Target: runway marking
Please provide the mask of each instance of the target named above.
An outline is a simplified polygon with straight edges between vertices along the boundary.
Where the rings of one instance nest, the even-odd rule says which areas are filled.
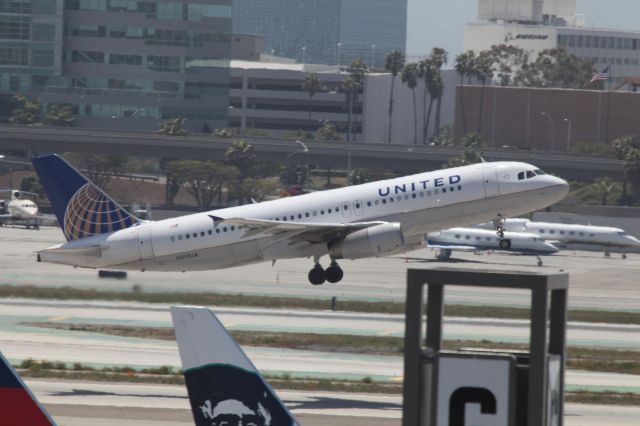
[[[66,320],[70,318],[69,316],[54,316],[56,317],[52,317],[48,318],[48,321],[62,321]]]

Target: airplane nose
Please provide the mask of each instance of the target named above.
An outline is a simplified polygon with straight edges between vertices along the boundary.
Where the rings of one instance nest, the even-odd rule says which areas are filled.
[[[561,200],[568,194],[570,187],[568,183],[564,180],[558,177],[550,176],[551,181],[550,182],[549,189],[551,193],[557,201]]]

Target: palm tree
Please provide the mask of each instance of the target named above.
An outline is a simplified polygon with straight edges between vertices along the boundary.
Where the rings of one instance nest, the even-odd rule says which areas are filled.
[[[412,92],[413,103],[414,117],[414,145],[418,144],[417,143],[417,109],[416,100],[415,89],[417,85],[417,79],[416,75],[417,71],[417,64],[413,63],[406,65],[402,70],[401,78],[402,82],[406,84]]]
[[[316,73],[309,73],[305,78],[303,82],[303,89],[308,93],[309,97],[308,117],[307,126],[307,132],[309,135],[310,131],[311,119],[313,104],[313,98],[317,92],[321,90],[321,84]]]
[[[357,57],[351,64],[347,70],[349,73],[349,78],[351,81],[350,86],[351,84],[352,93],[349,101],[351,110],[349,112],[350,117],[353,113],[353,108],[358,102],[358,95],[362,92],[364,85],[364,79],[369,70],[365,62],[361,59]],[[349,132],[355,142],[356,136],[353,132]],[[351,118],[349,118],[349,130],[351,130],[352,126]],[[356,122],[357,124],[357,116],[355,116]]]
[[[444,84],[442,78],[440,74],[434,74],[433,77],[428,84],[428,89],[430,100],[429,111],[427,116],[430,120],[432,106],[435,100],[439,100],[437,101],[440,102],[444,93]],[[437,110],[436,115],[435,129],[434,130],[433,137],[437,136],[439,129],[439,110]],[[428,132],[429,122],[427,122],[425,128]],[[427,140],[427,135],[425,133],[425,144]]]
[[[464,77],[471,74],[473,70],[473,65],[475,58],[475,53],[469,50],[469,51],[460,54],[456,56],[456,60],[455,69],[460,76],[460,103],[461,115],[463,127],[463,133],[466,134],[467,132],[467,127],[465,114],[464,95]]]
[[[471,73],[482,83],[479,105],[477,133],[482,134],[482,125],[483,109],[485,89],[487,80],[493,78],[493,60],[490,55],[490,51],[482,51],[475,59]]]
[[[429,92],[428,88],[432,81],[434,76],[434,70],[433,65],[430,59],[424,59],[418,63],[418,66],[416,72],[416,77],[424,82],[423,101],[423,144],[426,144],[428,135],[429,126],[434,99],[431,95],[428,111],[426,104],[427,95]]]
[[[394,101],[394,90],[395,78],[405,65],[405,55],[399,50],[394,50],[385,55],[385,69],[391,73],[392,77],[391,82],[389,106],[387,143],[391,143],[392,127],[393,101]]]
[[[343,82],[340,87],[344,93],[345,97],[347,112],[347,141],[351,141],[352,137],[352,121],[353,105],[355,101],[356,94],[358,90],[358,83],[352,76],[348,76]]]
[[[430,58],[436,70],[439,77],[439,81],[438,85],[441,86],[440,94],[437,98],[436,113],[434,127],[434,137],[438,136],[440,129],[440,124],[442,104],[442,99],[444,92],[444,82],[441,75],[441,70],[444,65],[448,63],[448,57],[449,53],[446,49],[435,47],[432,51]]]

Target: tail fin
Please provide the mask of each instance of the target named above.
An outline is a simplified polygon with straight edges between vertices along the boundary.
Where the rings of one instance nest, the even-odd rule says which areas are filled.
[[[181,307],[172,306],[171,310],[175,331],[194,419],[197,426],[215,424],[225,419],[231,424],[236,424],[243,420],[242,424],[259,424],[267,426],[293,426],[299,424],[294,416],[290,413],[236,342],[230,335],[212,311],[205,308],[185,306]],[[255,421],[247,423],[251,418]]]
[[[67,240],[75,240],[124,229],[136,224],[138,220],[82,175],[67,162],[57,155],[49,155],[33,158],[32,162],[49,199]]]
[[[51,426],[56,424],[36,399],[22,380],[12,367],[4,356],[0,352],[0,390],[1,424],[4,426]]]

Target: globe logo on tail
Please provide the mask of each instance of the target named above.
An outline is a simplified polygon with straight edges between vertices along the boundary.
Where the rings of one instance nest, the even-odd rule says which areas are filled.
[[[67,206],[64,216],[63,232],[68,240],[75,240],[115,231],[132,226],[137,221],[94,185],[89,182],[80,188],[72,197]]]

